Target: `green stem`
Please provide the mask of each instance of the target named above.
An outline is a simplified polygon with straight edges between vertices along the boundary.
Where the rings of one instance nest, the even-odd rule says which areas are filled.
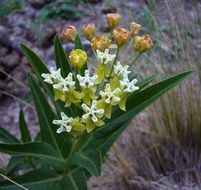
[[[72,158],[76,151],[78,151],[82,146],[83,145],[84,145],[83,141],[84,142],[87,135],[86,131],[85,133],[84,131],[77,140],[78,141],[74,141],[76,142],[74,143],[70,153],[66,161],[67,167],[69,170],[69,164]]]
[[[125,60],[125,64],[126,63],[135,55],[136,51],[134,51],[130,56],[129,58]]]
[[[98,83],[95,95],[97,96],[99,87],[99,85]]]
[[[133,38],[132,37],[128,46],[121,59],[120,62],[122,62],[126,55],[129,50],[130,49],[133,42]]]
[[[141,55],[142,53],[140,51],[139,53],[132,63],[130,64],[129,68],[134,64]]]
[[[96,59],[97,59],[97,55],[94,49],[92,47],[92,50]]]
[[[87,58],[97,69],[97,65],[88,57]]]
[[[111,67],[108,80],[109,81],[111,77],[115,63],[116,63],[119,53],[119,52],[121,48],[121,47],[118,46],[116,53],[116,55]]]
[[[110,40],[112,40],[112,34],[113,30],[110,30]]]

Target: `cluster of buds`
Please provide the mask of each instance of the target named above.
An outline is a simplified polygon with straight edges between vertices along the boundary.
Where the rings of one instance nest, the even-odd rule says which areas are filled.
[[[130,68],[132,64],[128,65],[125,61],[123,65],[118,59],[119,50],[130,41],[129,48],[134,39],[134,52],[139,51],[139,55],[148,50],[153,46],[153,42],[148,35],[138,36],[142,26],[134,22],[131,23],[129,31],[124,28],[116,28],[122,17],[118,14],[108,14],[106,17],[111,33],[110,38],[108,38],[106,34],[95,36],[95,28],[94,24],[87,24],[82,27],[82,31],[85,37],[90,41],[97,63],[95,63],[87,56],[86,52],[80,49],[72,50],[69,56],[70,61],[75,68],[76,74],[70,72],[66,78],[61,77],[61,69],[54,70],[54,68],[50,68],[50,73],[43,73],[42,76],[45,82],[49,83],[53,88],[55,96],[55,100],[60,100],[65,102],[65,107],[69,107],[73,104],[81,110],[82,116],[73,118],[68,116],[63,112],[61,114],[61,120],[54,120],[53,123],[60,126],[56,133],[67,132],[74,136],[81,131],[86,130],[88,133],[94,130],[95,127],[104,125],[104,117],[110,119],[112,112],[112,106],[119,106],[120,109],[126,111],[126,99],[129,94],[139,90],[139,87],[136,85],[137,79],[130,80],[131,70]],[[63,31],[63,37],[74,44],[77,33],[75,26],[68,26]],[[88,67],[82,67],[87,63],[87,59],[96,66],[96,72],[91,76],[89,70],[82,70]],[[117,48],[116,54],[111,54],[110,51],[111,43],[113,38]],[[136,61],[138,57],[134,59]]]

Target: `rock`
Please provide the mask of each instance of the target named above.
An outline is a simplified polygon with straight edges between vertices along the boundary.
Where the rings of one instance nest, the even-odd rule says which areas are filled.
[[[14,52],[10,52],[12,53],[4,57],[4,63],[6,66],[7,72],[11,70],[15,67],[16,67],[19,62],[20,58],[19,54],[15,51],[12,51]]]
[[[6,28],[4,26],[0,25],[0,33],[5,33],[6,32]]]
[[[15,31],[11,34],[17,36],[22,36],[24,32],[24,31],[21,27],[17,26],[18,27],[14,27],[13,31]]]
[[[105,14],[112,13],[116,13],[117,12],[117,8],[115,6],[111,5],[112,6],[103,6],[101,11],[103,11],[101,12]]]
[[[36,11],[33,7],[29,6],[26,6],[24,9],[24,11],[27,17],[30,18],[31,18],[35,16]]]
[[[8,48],[0,46],[0,59],[1,57],[1,56],[5,56],[8,52]]]
[[[46,48],[51,46],[54,42],[54,38],[56,34],[56,30],[55,32],[54,28],[50,27],[48,27],[45,32],[45,38],[43,43],[43,47],[45,47]]]
[[[28,0],[28,1],[32,7],[37,8],[35,9],[40,9],[41,8],[46,4],[51,2],[51,0]]]

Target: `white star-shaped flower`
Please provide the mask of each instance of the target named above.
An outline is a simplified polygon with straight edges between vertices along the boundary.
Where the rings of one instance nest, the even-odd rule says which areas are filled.
[[[75,85],[75,81],[73,81],[73,77],[72,73],[69,73],[67,77],[64,79],[62,77],[58,84],[54,84],[53,87],[54,88],[61,91],[68,92],[72,89],[73,89]]]
[[[120,81],[120,86],[123,91],[123,92],[128,93],[135,92],[133,91],[139,90],[139,87],[135,86],[136,82],[137,84],[137,79],[134,79],[130,82],[128,78],[126,76],[124,79]]]
[[[99,76],[95,75],[91,77],[90,78],[89,71],[87,70],[85,70],[85,76],[84,77],[78,74],[77,73],[77,77],[80,83],[80,87],[81,86],[84,88],[89,88],[93,86],[94,86],[94,84],[96,80],[98,77]]]
[[[94,100],[92,102],[91,108],[87,106],[87,105],[83,103],[82,106],[82,107],[86,113],[87,114],[85,114],[81,117],[84,119],[90,119],[94,122],[97,122],[98,120],[97,116],[98,116],[104,113],[104,109],[101,109],[97,110],[97,102],[98,101]]]
[[[60,129],[59,127],[56,132],[58,133],[65,132],[70,132],[72,128],[73,119],[72,117],[68,117],[68,116],[63,113],[65,112],[61,112],[61,118],[63,119],[59,120],[53,120],[53,124],[60,125]]]
[[[110,103],[111,103],[117,102],[121,99],[115,95],[121,90],[118,88],[114,89],[116,90],[111,91],[110,86],[110,84],[107,84],[105,88],[105,92],[101,91],[100,92],[101,97],[105,100],[105,102],[109,104]]]
[[[108,64],[112,62],[114,60],[115,56],[116,55],[110,55],[109,53],[109,49],[105,49],[104,53],[98,50],[97,51],[97,59],[100,64]]]
[[[127,76],[132,72],[128,70],[129,66],[128,65],[122,66],[120,62],[118,61],[116,65],[114,65],[114,74],[118,76],[119,77],[123,77],[121,76],[125,77],[129,77]]]
[[[61,74],[61,69],[59,68],[58,70],[54,70],[54,69],[52,66],[50,69],[50,73],[45,73],[47,74],[43,73],[41,75],[44,79],[44,81],[50,84],[56,83],[56,82],[60,81],[62,77]]]

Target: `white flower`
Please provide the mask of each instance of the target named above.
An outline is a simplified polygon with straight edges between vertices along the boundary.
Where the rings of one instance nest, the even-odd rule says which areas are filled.
[[[83,103],[82,106],[82,107],[86,113],[87,114],[85,114],[81,117],[84,119],[90,119],[94,122],[97,122],[98,120],[97,116],[98,116],[104,113],[104,109],[101,109],[97,110],[97,102],[98,101],[94,100],[92,102],[91,108],[87,106],[87,105]]]
[[[73,89],[75,85],[75,81],[73,81],[73,77],[72,73],[69,73],[67,77],[64,79],[62,77],[58,84],[54,84],[53,87],[54,88],[61,91],[68,92],[72,89]]]
[[[123,77],[121,76],[129,78],[128,77],[128,75],[132,72],[128,70],[129,66],[128,65],[122,66],[120,62],[118,61],[116,65],[114,65],[114,73],[119,77]]]
[[[101,91],[100,92],[101,97],[105,100],[105,102],[109,104],[110,103],[112,103],[120,101],[120,98],[115,95],[121,90],[118,88],[117,88],[113,91],[111,91],[110,86],[110,84],[107,84],[105,88],[105,92]]]
[[[62,113],[61,111],[61,118],[63,119],[59,120],[53,120],[53,124],[60,125],[60,126],[59,130],[58,128],[56,132],[58,133],[65,132],[70,132],[72,128],[73,118],[71,117],[66,116],[63,111]]]
[[[81,75],[77,74],[77,77],[80,83],[80,87],[81,86],[84,88],[89,88],[93,86],[94,86],[94,84],[96,80],[98,77],[99,76],[95,75],[91,77],[90,78],[89,71],[87,70],[85,70],[85,75],[83,78]]]
[[[130,82],[128,78],[126,76],[124,79],[120,81],[120,86],[123,91],[123,92],[128,93],[135,92],[133,91],[139,90],[139,87],[135,86],[136,82],[137,84],[137,79],[134,79]]]
[[[44,74],[46,73],[42,73],[41,75],[44,79],[44,81],[50,84],[56,83],[56,82],[60,81],[62,77],[61,74],[61,69],[59,68],[58,70],[54,70],[54,69],[52,66],[50,69],[50,73]]]
[[[114,60],[115,56],[116,55],[110,55],[109,53],[109,49],[105,49],[104,53],[98,50],[97,51],[97,59],[100,64],[108,64]]]

